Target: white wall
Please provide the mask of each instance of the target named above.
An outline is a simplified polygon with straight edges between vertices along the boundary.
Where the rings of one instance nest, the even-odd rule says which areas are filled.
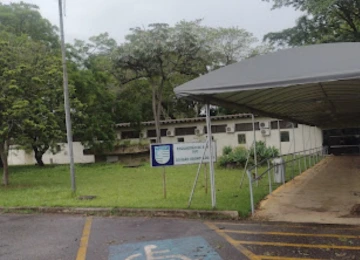
[[[18,150],[15,145],[10,148],[8,159],[9,165],[32,165],[36,164],[36,160],[35,160],[33,152],[26,153],[24,150]],[[60,145],[61,151],[53,155],[52,152],[48,151],[43,155],[43,162],[46,164],[69,164],[68,145],[63,143],[62,143],[58,145]],[[95,155],[83,155],[84,146],[79,142],[74,142],[73,145],[74,155],[74,159],[75,163],[91,163],[95,162]]]
[[[44,154],[43,156],[43,160],[45,164],[69,164],[68,144],[67,143],[58,144],[61,146],[61,151],[55,154],[53,154],[49,151]],[[79,142],[74,142],[73,144],[74,158],[75,163],[91,163],[95,162],[95,156],[93,155],[85,155],[83,154],[84,146]]]
[[[11,165],[34,165],[35,163],[33,153],[27,153],[23,150],[19,150],[15,147],[17,146],[11,146],[9,151],[8,160],[8,164]]]
[[[246,148],[250,148],[254,139],[252,131],[243,131],[245,132],[223,133],[213,133],[213,137],[217,144],[217,154],[218,156],[222,155],[222,151],[225,146],[233,146],[231,147],[243,146]],[[295,151],[297,152],[306,149],[314,148],[315,141],[316,139],[316,147],[322,146],[322,130],[318,128],[304,125],[298,125],[298,127],[294,129],[295,135]],[[270,136],[264,137],[259,130],[256,133],[256,141],[264,141],[269,146],[273,146],[279,149],[280,147],[280,137],[278,129],[274,129],[269,132],[271,132]],[[195,135],[191,135],[168,137],[162,137],[162,143],[177,143],[179,138],[184,138],[184,142],[205,142],[206,135],[197,136]],[[280,131],[288,131],[290,136],[290,142],[281,142],[281,150],[283,154],[290,153],[294,151],[293,141],[294,137],[292,128],[288,129],[280,129]],[[238,119],[213,121],[211,125],[220,125],[227,124],[229,127],[239,123],[252,123],[252,118],[242,118]],[[168,129],[173,129],[177,127],[190,127],[197,126],[198,129],[202,129],[206,125],[205,120],[201,122],[197,122],[180,124],[170,124],[162,125],[161,128]],[[238,134],[246,134],[246,144],[238,144]],[[266,118],[256,118],[254,122],[268,122],[275,121],[278,119]],[[142,132],[147,132],[148,129],[154,129],[154,126],[150,127],[145,127]],[[302,130],[304,133],[305,147],[303,144]],[[139,139],[130,139],[134,142]],[[121,133],[121,128],[117,130]],[[128,131],[129,129],[124,130]]]

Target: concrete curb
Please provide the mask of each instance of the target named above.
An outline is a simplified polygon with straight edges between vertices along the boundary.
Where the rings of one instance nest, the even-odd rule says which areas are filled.
[[[0,214],[11,213],[26,213],[24,214],[35,213],[67,214],[95,215],[96,216],[122,216],[145,217],[163,217],[180,218],[203,219],[216,219],[235,220],[239,219],[239,215],[237,211],[218,211],[196,210],[181,210],[159,209],[144,209],[122,208],[93,208],[49,207],[0,207]]]

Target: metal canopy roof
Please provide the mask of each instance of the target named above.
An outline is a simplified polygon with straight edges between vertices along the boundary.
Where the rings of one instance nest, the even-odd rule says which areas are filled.
[[[217,70],[175,88],[175,92],[177,96],[221,106],[235,108],[242,112],[250,112],[262,115],[320,127],[324,129],[331,128],[360,127],[360,43],[337,43],[335,44],[322,44],[283,50],[277,52],[248,59]]]

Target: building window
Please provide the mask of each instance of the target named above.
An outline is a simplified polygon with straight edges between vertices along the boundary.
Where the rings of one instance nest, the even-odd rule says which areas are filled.
[[[226,124],[224,125],[212,125],[211,128],[213,134],[216,133],[226,133],[226,129],[227,125]],[[207,134],[207,128],[205,125],[204,130],[205,134]]]
[[[280,129],[292,129],[293,126],[292,125],[293,123],[286,121],[281,121],[279,122],[280,124]],[[278,125],[278,121],[272,121],[271,124],[271,129],[278,129]],[[298,128],[298,124],[296,123],[294,123],[294,128]]]
[[[150,139],[150,143],[153,143],[151,144],[156,143],[156,139]]]
[[[175,128],[175,135],[177,136],[190,135],[194,135],[195,133],[195,131],[196,127],[185,127],[183,128]]]
[[[134,139],[139,138],[139,131],[122,131],[121,134],[121,139]]]
[[[148,138],[151,138],[156,137],[156,130],[154,129],[150,129],[152,130],[148,130],[147,133]],[[168,129],[160,129],[161,135],[161,137],[166,137],[166,133]]]
[[[290,138],[289,131],[282,131],[280,132],[281,142],[289,142],[290,140]]]
[[[243,132],[246,131],[253,131],[253,124],[251,123],[240,123],[235,125],[235,131]],[[259,123],[260,122],[255,122],[255,130],[260,130]]]
[[[238,137],[238,144],[246,144],[246,135],[244,134],[239,134]]]
[[[93,153],[91,149],[83,149],[83,155],[93,155]]]
[[[271,121],[271,129],[278,129],[278,121]]]
[[[60,145],[56,145],[56,151],[57,153],[61,151],[61,146]]]
[[[178,143],[183,143],[184,142],[184,138],[182,136],[181,138],[177,138]]]

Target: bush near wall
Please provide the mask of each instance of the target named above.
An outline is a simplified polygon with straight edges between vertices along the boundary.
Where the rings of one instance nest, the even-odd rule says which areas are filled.
[[[218,163],[220,167],[225,168],[244,168],[249,154],[250,153],[249,161],[249,165],[254,164],[253,156],[254,158],[254,150],[252,146],[249,150],[243,147],[238,147],[232,148],[231,146],[227,146],[223,148],[223,155],[219,158]],[[279,150],[272,146],[268,148],[265,143],[266,142],[258,141],[256,144],[256,151],[258,162],[259,162],[267,158],[275,157],[279,155]]]

